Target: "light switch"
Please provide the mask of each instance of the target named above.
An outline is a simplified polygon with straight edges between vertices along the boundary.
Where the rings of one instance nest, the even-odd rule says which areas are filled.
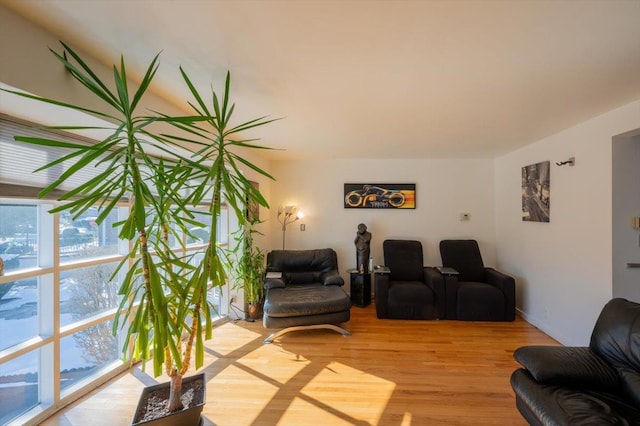
[[[305,231],[306,229],[306,225],[304,224],[300,224],[300,231]]]
[[[469,221],[470,219],[470,213],[461,213],[460,216],[460,221]]]

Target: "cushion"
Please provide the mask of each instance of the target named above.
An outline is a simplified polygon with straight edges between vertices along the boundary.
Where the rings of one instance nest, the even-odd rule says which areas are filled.
[[[585,347],[545,346],[532,346],[519,347],[514,353],[514,358],[529,371],[535,380],[541,383],[552,385],[568,385],[581,388],[593,388],[614,391],[620,387],[616,371],[598,356],[589,348]]]
[[[458,282],[457,305],[457,319],[471,321],[501,321],[505,316],[505,298],[503,293],[497,288],[486,283],[474,282]]]
[[[268,253],[267,258],[267,266],[268,270],[288,272],[300,272],[313,271],[322,272],[334,269],[337,269],[337,255],[334,250],[330,248],[325,249],[303,250],[274,250]]]
[[[265,281],[264,286],[266,289],[277,288],[283,288],[285,287],[285,283],[283,279],[279,278],[267,278]]]
[[[389,285],[387,313],[389,318],[400,319],[429,319],[437,317],[437,310],[434,303],[435,296],[431,288],[422,282],[416,281],[407,281],[393,282]]]
[[[611,393],[585,390],[577,387],[541,384],[534,380],[529,372],[523,369],[516,369],[511,377],[511,383],[516,395],[516,402],[518,407],[531,424],[566,425],[591,425],[595,426],[608,425],[635,425],[640,424],[640,410]]]
[[[285,275],[287,283],[298,284],[307,284],[317,282],[319,281],[319,274],[311,272],[286,272]]]
[[[466,281],[485,282],[484,276],[485,272],[483,262],[477,241],[473,240],[444,240],[440,242],[440,251],[443,266],[456,269],[459,273],[458,277],[459,281]]]
[[[328,271],[330,272],[325,272],[321,274],[320,275],[320,280],[323,285],[337,285],[341,286],[344,285],[344,280],[339,274],[337,271]]]
[[[391,270],[391,280],[396,281],[424,281],[423,254],[422,246],[419,241],[407,240],[385,240],[383,243],[383,249],[385,265]]]

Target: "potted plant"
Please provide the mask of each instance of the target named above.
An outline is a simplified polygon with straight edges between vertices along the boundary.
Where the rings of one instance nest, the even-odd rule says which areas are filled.
[[[257,221],[253,220],[249,220],[237,232],[235,237],[236,243],[233,260],[234,282],[234,288],[243,290],[244,297],[247,310],[247,317],[252,320],[259,319],[262,313],[262,309],[264,294],[264,289],[263,285],[265,269],[265,255],[264,251],[254,245],[254,234],[258,232],[255,228]]]
[[[70,211],[75,219],[91,207],[101,207],[96,223],[101,223],[118,204],[129,203],[128,217],[117,223],[120,238],[129,242],[129,251],[117,269],[126,271],[119,290],[122,300],[114,321],[114,333],[125,327],[127,331],[123,353],[125,357],[146,362],[152,359],[154,376],[159,376],[164,371],[170,378],[170,393],[165,411],[173,416],[183,410],[182,396],[183,376],[187,373],[194,357],[196,369],[204,363],[204,341],[212,335],[212,307],[208,299],[209,290],[226,284],[225,260],[228,256],[216,242],[222,204],[226,202],[236,213],[241,227],[247,220],[243,213],[249,202],[267,207],[266,201],[242,174],[239,167],[246,167],[266,177],[272,177],[239,154],[236,148],[261,149],[248,140],[236,139],[238,133],[271,122],[263,117],[233,126],[229,123],[235,106],[229,103],[230,76],[227,72],[224,90],[219,97],[213,89],[211,107],[207,105],[184,70],[180,68],[181,75],[194,99],[192,116],[171,116],[160,113],[138,112],[158,68],[158,55],[152,60],[137,89],[131,93],[123,57],[113,68],[113,80],[111,88],[67,45],[63,43],[63,53],[50,50],[74,78],[106,105],[101,111],[19,92],[12,93],[39,101],[92,114],[113,124],[98,128],[108,134],[93,146],[50,139],[15,136],[16,140],[27,143],[68,149],[68,154],[42,168],[47,169],[69,160],[75,162],[38,195],[44,197],[78,171],[98,165],[106,166],[97,176],[61,196],[60,203],[52,212]],[[170,243],[171,235],[180,248],[184,249],[185,236],[194,237],[190,229],[209,229],[209,239],[203,242],[202,259],[195,261],[188,251],[175,249]],[[180,154],[183,141],[200,148],[194,153]],[[176,132],[168,133],[155,130],[159,122],[169,126]],[[55,126],[69,131],[86,126]],[[133,423],[146,422],[136,414]],[[177,419],[179,425],[188,425],[187,420]],[[191,421],[200,422],[199,412]]]

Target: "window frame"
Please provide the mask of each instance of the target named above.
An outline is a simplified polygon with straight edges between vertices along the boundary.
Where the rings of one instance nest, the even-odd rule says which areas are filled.
[[[30,183],[29,174],[42,164],[28,164],[28,159],[20,158],[25,176],[9,180],[0,178],[0,204],[37,205],[38,249],[37,267],[7,271],[0,278],[0,284],[25,279],[38,279],[38,332],[36,336],[0,351],[0,365],[36,351],[40,352],[38,376],[39,403],[9,422],[28,425],[37,424],[58,410],[130,368],[130,363],[120,358],[101,367],[88,377],[80,379],[65,389],[61,390],[61,340],[78,332],[114,319],[117,307],[62,326],[60,319],[60,290],[62,273],[88,267],[122,261],[128,252],[127,242],[119,239],[117,254],[61,262],[59,237],[60,214],[48,212],[60,204],[55,201],[64,191],[55,191],[43,199],[38,199],[37,194],[40,188]],[[222,246],[229,247],[235,222],[233,211],[225,202],[222,207],[226,212],[219,236]],[[214,323],[222,321],[229,315],[229,295],[231,285],[229,279],[217,298],[218,318],[214,318]],[[186,244],[187,234],[182,234],[183,246],[174,248],[182,255],[202,250],[207,244]],[[7,120],[22,126],[39,128],[37,124],[14,118],[0,113],[0,121]],[[51,131],[60,137],[61,132],[65,138],[91,143],[89,139],[58,131]],[[128,206],[127,199],[118,204],[119,215],[124,215]],[[120,349],[126,332],[122,331],[117,338]]]

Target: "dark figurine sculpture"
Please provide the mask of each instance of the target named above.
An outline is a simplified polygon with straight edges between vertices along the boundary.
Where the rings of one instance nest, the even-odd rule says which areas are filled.
[[[362,273],[368,273],[369,271],[370,244],[372,236],[370,232],[367,231],[367,227],[364,223],[358,224],[358,231],[356,237],[354,241],[356,248],[356,268]]]

